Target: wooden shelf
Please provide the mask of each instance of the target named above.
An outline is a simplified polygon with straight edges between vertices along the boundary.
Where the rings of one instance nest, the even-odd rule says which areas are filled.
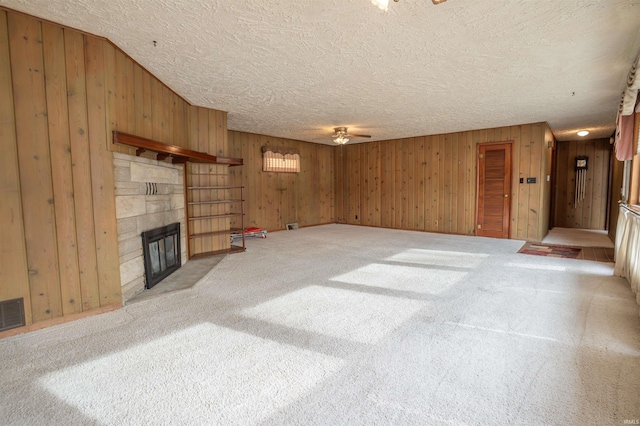
[[[236,189],[243,188],[243,186],[189,186],[191,187],[187,187],[187,189],[192,190],[219,190]]]
[[[219,193],[224,198],[204,201],[187,201],[186,211],[187,221],[187,237],[190,242],[188,254],[190,259],[224,254],[245,252],[245,235],[242,231],[245,225],[244,220],[244,186],[190,186],[185,183],[187,200],[193,200],[197,190],[236,190],[234,194]],[[220,250],[201,252],[196,251],[220,247],[221,239],[211,247],[209,239],[223,235],[230,235],[237,232],[241,233],[242,239],[235,242],[242,245],[234,245],[234,241],[231,237],[231,247]],[[225,204],[230,206],[226,213],[214,214],[207,214],[206,205],[218,205]],[[202,216],[191,216],[195,206],[204,206],[205,210],[201,212]],[[220,222],[219,219],[237,218],[241,218],[235,221]],[[231,226],[231,222],[239,222]],[[228,229],[221,229],[227,227]]]
[[[243,213],[224,213],[226,214],[209,215],[205,216],[201,216],[189,217],[188,220],[193,220],[212,219],[228,218],[242,216],[245,214]]]
[[[219,235],[228,234],[232,233],[232,230],[222,230],[218,231],[214,231],[190,235],[189,238],[192,239],[202,237]]]
[[[186,163],[187,161],[198,163],[225,164],[232,166],[236,166],[243,165],[243,158],[220,157],[201,152],[183,148],[179,146],[166,144],[148,139],[116,131],[113,131],[113,143],[119,143],[135,147],[137,148],[136,155],[140,155],[146,151],[151,151],[158,154],[157,159],[161,161],[170,158],[173,163]]]
[[[235,199],[231,200],[220,200],[204,201],[192,202],[188,202],[188,205],[203,205],[212,204],[231,203],[244,202],[244,200],[238,199]]]

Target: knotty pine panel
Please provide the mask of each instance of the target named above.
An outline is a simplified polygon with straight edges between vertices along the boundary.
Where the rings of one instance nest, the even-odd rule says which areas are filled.
[[[80,300],[82,304],[82,311],[100,308],[97,263],[95,225],[93,211],[93,199],[91,182],[90,178],[91,174],[90,148],[88,136],[88,114],[84,46],[84,36],[78,32],[65,30],[65,49],[67,88],[67,102],[69,118],[69,133],[72,163],[73,196],[75,213],[75,223],[77,238],[78,263],[80,276]]]
[[[2,201],[0,205],[0,221],[4,224],[0,228],[0,287],[0,300],[9,300],[22,297],[24,301],[25,315],[27,324],[31,324],[31,313],[30,292],[21,197],[16,132],[16,124],[14,112],[13,95],[9,50],[9,40],[7,24],[7,12],[0,10],[0,93],[4,94],[0,98],[0,148],[3,154],[0,158],[0,197]]]
[[[569,141],[557,142],[557,168],[556,172],[554,225],[558,227],[604,230],[606,226],[609,179],[609,170],[611,158],[611,146],[607,138],[601,139]],[[575,205],[575,187],[576,183],[575,160],[576,156],[588,156],[588,169],[586,173],[586,188],[584,200]]]
[[[25,234],[33,322],[45,320],[62,315],[61,290],[57,252],[53,187],[49,141],[45,85],[45,73],[43,60],[42,23],[23,15],[8,13],[8,23],[16,125],[16,130]]]
[[[539,241],[547,234],[550,193],[550,187],[545,174],[550,168],[551,155],[545,139],[550,137],[550,131],[545,122],[523,125],[403,139],[355,144],[334,148],[336,152],[336,181],[335,186],[336,220],[344,223],[470,235],[475,235],[476,211],[476,161],[477,145],[481,143],[512,141],[513,147],[510,238]],[[536,177],[537,184],[519,184],[519,178]]]
[[[245,226],[256,226],[272,231],[285,229],[287,223],[298,222],[301,227],[335,222],[335,189],[334,170],[339,164],[339,148],[287,139],[234,131],[228,131],[231,156],[245,158],[244,166],[230,168],[231,185],[245,185]],[[295,148],[299,150],[301,159],[301,173],[268,173],[262,171],[262,153],[260,148],[265,145],[280,147]]]
[[[68,105],[67,96],[64,30],[60,27],[49,23],[42,23],[42,35],[44,55],[44,65],[47,115],[55,212],[55,224],[57,240],[57,247],[63,315],[69,315],[82,312],[79,264],[77,246],[77,235],[74,199]]]

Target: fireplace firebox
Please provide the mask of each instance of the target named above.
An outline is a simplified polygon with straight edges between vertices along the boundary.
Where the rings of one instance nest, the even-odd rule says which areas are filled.
[[[151,288],[175,271],[180,268],[181,264],[180,223],[177,222],[172,224],[158,228],[153,229],[142,233],[142,243],[144,256],[145,272],[145,288]]]

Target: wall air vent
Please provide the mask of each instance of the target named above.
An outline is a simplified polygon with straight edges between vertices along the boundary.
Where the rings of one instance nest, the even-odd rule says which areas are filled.
[[[24,311],[24,302],[23,298],[14,299],[5,301],[0,301],[0,331],[4,331],[10,329],[26,325]]]

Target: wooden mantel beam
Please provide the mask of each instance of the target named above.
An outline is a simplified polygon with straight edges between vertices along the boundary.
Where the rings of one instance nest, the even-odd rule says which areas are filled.
[[[155,152],[159,154],[159,158],[164,159],[168,157],[172,157],[172,162],[176,163],[193,162],[198,163],[227,164],[230,166],[243,165],[243,158],[218,157],[205,153],[184,148],[179,146],[166,144],[137,136],[116,131],[113,131],[113,143],[119,143],[135,147],[137,148],[137,152],[143,152],[146,150]]]

